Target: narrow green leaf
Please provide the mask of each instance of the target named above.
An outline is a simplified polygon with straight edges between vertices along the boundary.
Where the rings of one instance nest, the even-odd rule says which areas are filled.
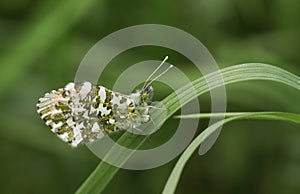
[[[192,119],[209,118],[228,117],[243,116],[247,116],[247,118],[255,119],[274,120],[288,120],[295,123],[299,123],[300,125],[300,115],[298,114],[283,112],[229,112],[225,113],[201,113],[197,114],[181,115],[177,115],[172,118],[179,119],[179,118],[186,119]]]
[[[249,113],[243,112],[245,113],[224,113],[229,118],[225,118],[224,121],[220,121],[210,126],[206,129],[199,135],[197,136],[183,153],[180,157],[172,171],[169,177],[162,193],[167,194],[174,193],[184,167],[189,159],[193,153],[207,137],[221,126],[226,123],[239,119],[262,119],[281,120],[288,121],[300,124],[300,114],[296,114],[283,112],[253,112]],[[210,115],[213,117],[219,117],[221,114],[197,114],[193,115],[183,115],[179,118],[190,118],[188,119],[197,118],[206,118]]]
[[[193,99],[210,90],[218,87],[222,84],[219,79],[219,73],[223,74],[224,83],[229,84],[243,81],[256,80],[267,80],[279,82],[285,84],[299,90],[300,86],[299,84],[300,80],[299,77],[285,70],[271,65],[255,63],[250,63],[248,64],[236,65],[223,69],[219,72],[214,72],[208,75],[204,78],[200,78],[192,82],[194,88],[191,88],[189,84],[177,90],[161,101],[165,106],[168,109],[167,118],[169,118],[178,110]],[[81,186],[76,193],[87,193],[94,192],[99,193],[103,191],[103,190],[118,171],[117,167],[103,165],[103,160],[90,176]],[[118,144],[128,147],[138,149],[143,143],[147,137],[142,138],[134,136],[131,134],[126,133],[118,139]],[[125,162],[133,152],[125,156],[117,154],[113,147],[107,154],[107,157],[112,157],[117,161],[121,161]],[[166,118],[164,118],[163,114],[159,112],[155,112],[152,116],[157,122],[158,126],[162,125]],[[181,98],[184,103],[182,104],[176,99]],[[207,131],[202,138],[205,139],[208,135]],[[211,89],[208,87],[207,82],[210,82]],[[209,128],[210,133],[215,129]],[[214,126],[220,125],[222,123],[216,123]],[[192,94],[195,88],[196,94]],[[226,122],[233,118],[228,118]]]

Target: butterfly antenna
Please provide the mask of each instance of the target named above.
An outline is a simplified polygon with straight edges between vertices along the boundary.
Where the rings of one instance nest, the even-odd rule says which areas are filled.
[[[157,79],[163,75],[167,72],[172,68],[173,68],[173,65],[170,65],[167,69],[160,74],[154,78],[148,83],[144,86],[147,87]]]
[[[168,58],[168,56],[166,56],[162,62],[160,64],[151,74],[147,79],[144,84],[143,88],[145,88],[147,84],[148,85],[150,85],[146,83],[149,82],[149,81],[154,74],[158,71]]]

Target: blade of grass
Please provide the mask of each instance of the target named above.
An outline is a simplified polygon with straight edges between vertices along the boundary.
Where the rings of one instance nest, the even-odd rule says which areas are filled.
[[[172,171],[169,177],[162,193],[167,194],[174,193],[184,167],[191,156],[194,152],[206,138],[221,126],[226,123],[236,120],[241,119],[262,119],[281,120],[288,121],[300,124],[300,114],[289,113],[283,112],[252,112],[248,113],[244,112],[242,113],[237,113],[203,114],[186,115],[176,116],[176,118],[184,118],[189,119],[198,118],[209,118],[210,116],[215,117],[219,117],[220,115],[224,115],[229,118],[225,118],[224,121],[220,121],[210,126],[206,129],[192,141],[192,142],[183,153],[180,157]]]
[[[194,89],[187,85],[174,92],[161,101],[164,104],[168,111],[167,118],[169,118],[178,110],[193,99],[210,90],[218,87],[224,84],[219,79],[221,72],[225,84],[229,84],[243,81],[254,80],[267,80],[279,82],[287,85],[299,90],[300,88],[299,81],[300,83],[300,78],[297,76],[285,70],[271,65],[255,63],[245,64],[237,65],[222,69],[220,72],[214,72],[204,77],[198,79],[192,82],[196,92],[196,95],[192,94]],[[117,172],[118,168],[111,166],[104,165],[105,161],[102,161],[90,176],[85,181],[77,191],[77,194],[94,192],[98,193],[102,192],[107,185]],[[138,149],[148,137],[141,138],[128,133],[126,133],[118,139],[117,143],[133,149]],[[113,146],[112,148],[105,157],[112,158],[116,161],[125,163],[128,158],[135,152],[133,151],[124,155],[116,152],[116,150]],[[162,125],[166,118],[159,112],[154,112],[152,116],[157,122],[158,126]],[[184,104],[180,104],[177,98],[181,98]],[[210,82],[211,88],[208,87],[207,82]]]
[[[267,120],[265,119],[274,120],[283,120],[287,121],[288,120],[295,123],[299,123],[300,125],[300,115],[298,114],[283,112],[229,112],[225,113],[203,113],[184,115],[177,115],[172,118],[178,119],[182,118],[183,119],[191,119],[210,118],[214,118],[221,117],[225,116],[225,118],[237,116],[243,116],[245,115],[252,119],[262,119]]]

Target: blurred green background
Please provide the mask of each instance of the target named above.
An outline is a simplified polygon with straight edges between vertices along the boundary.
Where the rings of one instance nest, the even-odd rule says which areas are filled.
[[[49,1],[15,0],[8,1],[2,0],[0,4],[0,122],[0,151],[1,155],[0,166],[0,193],[73,193],[100,161],[84,146],[72,150],[49,131],[36,112],[35,103],[44,93],[63,86],[74,79],[77,67],[86,53],[98,40],[115,31],[133,25],[151,23],[170,25],[186,31],[200,40],[208,48],[221,68],[247,62],[262,62],[278,66],[300,75],[300,38],[300,2],[296,0],[254,0],[250,1],[234,0],[189,0],[185,1],[173,0],[124,1],[118,0],[87,0],[83,1],[75,0]],[[204,193],[208,194],[225,193],[300,193],[300,138],[299,125],[277,121],[257,121],[248,120],[231,123],[225,126],[216,144],[205,156],[194,155],[187,165],[177,189],[177,193]],[[300,103],[300,92],[286,86],[277,83],[257,81],[227,85],[228,111],[285,111],[299,113]],[[156,169],[141,171],[120,170],[116,176],[106,189],[104,193],[142,193],[151,194],[160,192],[176,161],[175,160]],[[193,75],[193,65],[186,69],[187,59],[166,49],[152,47],[134,49],[117,57],[112,63],[128,66],[139,61],[154,59],[159,60],[170,51],[170,62],[180,68],[185,64],[185,71]],[[108,68],[101,80],[102,85],[110,87],[121,70],[114,68]],[[160,100],[172,92],[162,85],[156,84],[155,100]],[[200,97],[201,111],[210,112],[209,94]],[[199,131],[203,130],[206,124],[204,120],[199,127]],[[153,137],[151,141],[155,143],[157,138]],[[164,131],[160,136],[164,137]]]

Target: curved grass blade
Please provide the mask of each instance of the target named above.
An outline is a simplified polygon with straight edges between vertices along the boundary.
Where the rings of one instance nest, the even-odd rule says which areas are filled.
[[[226,123],[236,120],[241,119],[262,119],[281,120],[288,121],[300,124],[300,114],[289,113],[283,112],[252,112],[248,113],[245,112],[241,113],[225,113],[226,118],[222,121],[220,121],[210,126],[206,129],[199,135],[193,141],[183,153],[180,157],[172,171],[169,177],[162,193],[167,194],[174,193],[184,167],[186,163],[191,156],[194,152],[206,138],[221,126]],[[176,116],[176,118],[187,118],[185,119],[202,118],[217,117],[221,114],[195,114],[193,115],[184,115]]]
[[[165,106],[168,109],[167,118],[169,118],[178,110],[193,99],[210,90],[218,87],[222,85],[219,79],[221,72],[225,84],[229,84],[243,81],[256,80],[266,80],[279,82],[287,85],[299,90],[300,88],[300,78],[297,76],[285,70],[271,65],[255,63],[245,64],[237,65],[222,69],[220,72],[214,72],[198,79],[192,82],[194,89],[188,85],[184,86],[171,94],[161,101]],[[77,193],[83,193],[94,192],[99,193],[104,190],[104,189],[117,172],[118,168],[109,165],[102,161],[101,161],[98,166],[90,176],[85,181],[77,191]],[[143,143],[147,137],[142,138],[128,133],[126,133],[118,139],[117,143],[133,149],[138,149]],[[124,155],[117,153],[113,146],[112,149],[107,153],[106,157],[110,157],[117,161],[121,161],[125,163],[126,161],[134,152]],[[151,116],[156,119],[159,126],[162,125],[166,118],[158,112],[156,112]],[[177,97],[183,99],[184,104],[181,104],[177,99],[176,93],[180,95]],[[210,82],[211,88],[208,87],[207,82]],[[195,96],[192,91],[195,89],[196,93]]]
[[[181,115],[177,115],[172,118],[179,119],[179,118],[186,119],[191,119],[210,118],[214,118],[226,116],[224,117],[226,118],[238,116],[247,116],[247,118],[255,119],[274,120],[280,120],[289,121],[300,124],[300,116],[299,114],[283,112],[229,112],[225,113],[201,113],[197,114]]]

